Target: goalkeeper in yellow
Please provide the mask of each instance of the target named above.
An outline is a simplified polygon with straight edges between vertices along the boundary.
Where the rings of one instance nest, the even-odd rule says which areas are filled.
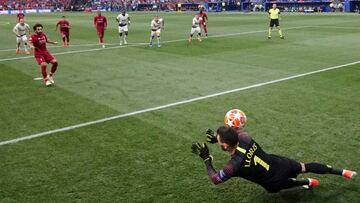
[[[279,23],[280,10],[278,9],[276,4],[273,4],[271,9],[268,11],[270,22],[268,32],[268,39],[271,39],[271,35],[272,29],[275,25],[277,28],[281,39],[284,39],[284,37],[281,29]]]

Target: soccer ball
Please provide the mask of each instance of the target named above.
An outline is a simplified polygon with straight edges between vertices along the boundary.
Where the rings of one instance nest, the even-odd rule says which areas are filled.
[[[226,125],[235,129],[242,128],[244,127],[247,121],[247,118],[244,112],[238,109],[233,109],[229,111],[228,111],[225,116],[224,121]]]

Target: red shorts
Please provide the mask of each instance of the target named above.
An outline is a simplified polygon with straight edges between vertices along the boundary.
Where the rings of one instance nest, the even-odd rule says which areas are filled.
[[[61,33],[61,35],[69,36],[69,31],[60,31]]]
[[[49,63],[56,58],[53,57],[55,56],[53,56],[48,52],[44,52],[40,54],[35,53],[35,58],[39,65],[44,62]]]
[[[99,36],[104,36],[104,34],[105,28],[103,27],[97,27],[96,29]]]

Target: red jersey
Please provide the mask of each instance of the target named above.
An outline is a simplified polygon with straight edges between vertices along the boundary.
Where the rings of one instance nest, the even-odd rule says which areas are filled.
[[[98,15],[94,17],[94,25],[98,28],[103,28],[107,27],[107,20],[105,16],[100,15],[100,16]]]
[[[70,32],[69,31],[70,24],[69,21],[65,20],[59,20],[56,26],[60,26],[60,31],[66,32]]]
[[[25,17],[25,14],[23,13],[18,13],[17,16],[19,22],[20,20],[21,19]]]
[[[200,18],[201,16],[202,22],[206,22],[208,19],[207,14],[203,12],[200,12],[197,14]]]
[[[39,35],[37,34],[33,34],[29,40],[30,40],[35,48],[34,54],[35,56],[38,55],[45,54],[43,53],[48,52],[48,51],[46,47],[46,42],[48,41],[46,35],[43,33]]]

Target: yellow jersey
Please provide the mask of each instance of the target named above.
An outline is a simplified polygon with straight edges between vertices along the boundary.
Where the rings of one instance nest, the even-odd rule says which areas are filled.
[[[279,19],[280,10],[277,8],[275,9],[271,8],[268,12],[270,16],[270,19]]]

